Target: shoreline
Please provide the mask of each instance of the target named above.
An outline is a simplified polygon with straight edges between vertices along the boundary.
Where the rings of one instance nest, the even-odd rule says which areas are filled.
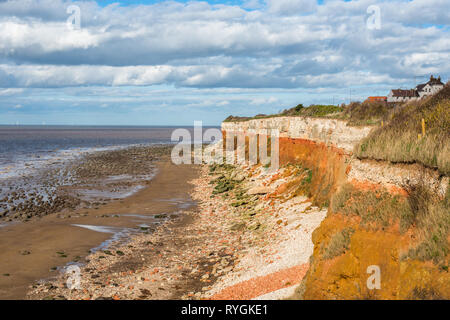
[[[123,241],[128,235],[138,233],[150,232],[163,222],[178,214],[182,208],[194,205],[187,193],[185,182],[195,176],[194,168],[175,168],[166,157],[154,161],[160,172],[151,180],[145,182],[145,188],[127,198],[114,200],[87,208],[79,208],[32,219],[26,222],[18,221],[12,224],[3,226],[0,230],[0,250],[2,258],[0,262],[0,298],[5,299],[21,299],[25,297],[30,285],[39,279],[51,279],[58,276],[60,268],[72,262],[83,263],[86,256],[90,253],[92,249],[111,239],[117,233],[105,232],[99,232],[100,228],[119,231],[130,230],[129,234],[124,234]],[[97,227],[96,231],[88,227]]]
[[[152,234],[134,234],[126,244],[112,243],[108,250],[87,255],[87,263],[81,268],[80,289],[68,290],[66,284],[69,275],[60,274],[55,280],[34,285],[27,295],[27,299],[67,299],[80,300],[103,299],[123,300],[134,299],[193,299],[223,299],[227,300],[248,299],[287,299],[300,283],[309,266],[308,261],[313,249],[311,238],[312,231],[318,226],[326,214],[326,210],[313,207],[306,197],[296,196],[288,200],[279,200],[274,192],[258,192],[250,196],[257,204],[258,212],[249,216],[242,212],[243,208],[235,206],[232,199],[220,194],[213,195],[215,189],[214,182],[218,173],[208,172],[208,166],[199,167],[199,175],[189,180],[192,200],[197,201],[197,207],[183,212],[179,217],[159,226]],[[271,175],[263,167],[253,168],[236,168],[224,174],[237,176],[248,194],[253,187],[261,185],[265,181],[275,189],[286,183],[283,171]]]
[[[97,207],[110,201],[122,199],[135,193],[151,179],[155,173],[153,163],[167,153],[170,145],[158,145],[131,145],[124,147],[110,149],[106,148],[86,153],[81,153],[76,157],[64,159],[54,159],[54,164],[38,169],[34,168],[35,172],[31,175],[26,174],[12,181],[8,178],[0,179],[0,222],[27,221],[50,214],[84,208]]]

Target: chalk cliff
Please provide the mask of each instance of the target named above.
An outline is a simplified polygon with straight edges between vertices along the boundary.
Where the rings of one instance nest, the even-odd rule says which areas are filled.
[[[329,207],[327,217],[313,233],[314,252],[310,260],[310,267],[294,298],[315,299],[427,299],[450,298],[450,277],[448,271],[448,233],[444,244],[439,247],[426,239],[420,227],[420,221],[429,218],[413,216],[414,199],[406,186],[421,182],[431,192],[448,205],[448,192],[449,178],[417,164],[393,164],[388,162],[356,159],[353,154],[354,146],[371,132],[374,127],[351,127],[341,120],[300,117],[276,117],[238,122],[224,122],[221,127],[224,137],[237,134],[250,134],[263,135],[272,130],[279,131],[280,166],[295,163],[312,171],[311,183],[307,195],[316,205]],[[374,265],[380,272],[380,286],[372,287]],[[432,207],[426,211],[434,212]]]

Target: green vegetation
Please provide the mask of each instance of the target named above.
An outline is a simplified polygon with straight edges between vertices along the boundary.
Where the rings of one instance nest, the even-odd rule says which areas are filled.
[[[449,252],[448,241],[450,226],[450,187],[449,185],[444,199],[440,199],[437,191],[429,190],[423,180],[418,183],[413,184],[409,182],[404,187],[408,193],[408,197],[402,197],[398,195],[392,195],[386,191],[362,191],[357,189],[350,183],[344,184],[332,198],[331,203],[331,212],[347,215],[361,216],[361,222],[362,226],[386,227],[398,221],[400,226],[400,232],[406,232],[409,228],[414,227],[418,229],[419,244],[415,247],[410,249],[403,258],[411,258],[426,261],[431,260],[437,264],[443,264]]]
[[[304,167],[300,164],[288,164],[284,166],[291,172],[291,176],[296,177],[290,181],[287,185],[287,189],[291,196],[294,197],[300,195],[304,195],[308,197],[312,197],[311,191],[311,187],[313,179],[313,172],[311,169]]]
[[[244,200],[238,200],[240,201],[233,202],[231,205],[231,206],[236,207],[238,207],[248,204],[248,201]]]
[[[66,256],[68,255],[64,252],[55,252],[57,253],[59,257],[64,258],[68,257]]]
[[[330,105],[312,105],[308,107],[304,107],[300,104],[295,107],[290,109],[285,110],[278,115],[281,116],[296,116],[319,117],[323,117],[328,116],[342,112],[343,108],[338,106]]]
[[[269,115],[260,114],[253,117],[244,117],[230,116],[225,119],[224,122],[239,122],[252,120],[257,119],[261,119],[277,117],[293,116],[316,117],[328,117],[337,116],[344,110],[343,107],[336,106],[332,105],[311,105],[308,107],[304,107],[301,103],[295,107],[282,111],[281,113]]]
[[[307,175],[306,176],[302,182],[302,185],[311,184],[312,180],[312,170],[311,170],[307,168],[305,170]]]
[[[234,169],[235,168],[233,165],[227,164],[212,164],[214,165],[210,165],[209,170],[210,175],[215,174],[213,173],[225,171],[228,172]]]
[[[270,161],[263,166],[263,167],[267,169],[268,168],[271,166],[271,162]]]
[[[428,167],[438,169],[440,173],[450,176],[450,86],[447,84],[440,92],[423,101],[403,105],[392,116],[392,117],[386,125],[375,130],[367,137],[360,142],[355,148],[354,152],[360,158],[368,158],[380,160],[387,160],[393,162],[401,162],[412,163],[416,162]],[[419,137],[422,133],[422,118],[425,122],[426,134]]]
[[[254,119],[260,119],[274,117],[275,115],[272,116],[268,115],[259,115],[252,117],[244,117],[234,116],[230,115],[230,116],[226,118],[223,122],[239,122],[246,121]]]
[[[341,116],[342,119],[348,120],[348,125],[353,126],[360,126],[380,124],[382,120],[384,122],[388,121],[394,110],[393,105],[387,103],[381,102],[354,102],[349,105],[345,107],[344,111]]]
[[[447,187],[447,191],[444,200],[439,199],[436,192],[431,192],[422,184],[410,185],[405,186],[408,192],[408,199],[412,213],[412,222],[416,225],[419,230],[419,234],[421,241],[417,247],[410,249],[406,257],[425,261],[432,260],[436,263],[443,263],[449,252],[448,239],[450,232],[450,186]],[[441,265],[444,270],[449,266]]]
[[[331,238],[327,247],[324,251],[323,258],[326,259],[331,259],[335,257],[339,256],[345,252],[349,247],[352,234],[356,231],[350,227],[344,229],[341,231],[334,234]]]
[[[224,176],[220,176],[222,177],[217,178],[215,182],[217,183],[214,189],[213,193],[214,195],[219,194],[220,194],[233,190],[235,186],[236,182],[233,180],[229,179]]]
[[[346,183],[341,187],[339,191],[334,194],[331,200],[331,208],[332,212],[347,215],[355,215],[361,217],[361,224],[366,225],[372,223],[386,227],[392,224],[395,220],[399,219],[401,231],[406,231],[410,226],[412,222],[412,213],[409,203],[398,195],[392,195],[386,191],[362,191],[356,188],[350,183]]]
[[[242,181],[236,180],[232,177],[232,173],[235,168],[233,165],[225,164],[214,164],[209,167],[209,171],[210,175],[217,174],[218,176],[214,179],[210,181],[210,184],[216,185],[213,191],[213,195],[222,194],[226,193],[235,189],[235,187]]]
[[[231,206],[235,208],[234,213],[234,218],[230,220],[230,230],[235,231],[250,230],[256,233],[259,237],[264,237],[264,231],[266,227],[261,209],[254,209],[258,202],[259,196],[257,195],[249,195],[243,183],[245,179],[245,175],[233,166],[229,165],[216,165],[210,165],[210,174],[215,176],[210,183],[214,188],[212,197],[219,196],[219,195],[228,200]]]
[[[257,119],[261,119],[277,117],[286,117],[295,116],[306,117],[327,118],[348,120],[348,125],[352,126],[371,125],[381,124],[381,121],[388,121],[394,112],[394,105],[392,104],[381,102],[353,102],[349,105],[336,106],[334,105],[310,105],[309,107],[305,107],[301,104],[289,109],[287,109],[277,114],[268,115],[260,114],[254,117],[244,117],[230,116],[223,121],[226,122],[239,122]]]

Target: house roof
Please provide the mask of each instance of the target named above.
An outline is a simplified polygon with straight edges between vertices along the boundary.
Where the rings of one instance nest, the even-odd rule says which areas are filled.
[[[434,85],[445,85],[441,82],[441,78],[440,77],[436,78],[433,78],[433,76],[431,76],[429,81],[426,83],[433,86]]]
[[[416,90],[412,89],[407,90],[401,89],[393,89],[392,92],[394,97],[418,97],[418,94]]]
[[[423,89],[426,85],[427,84],[420,84],[415,88],[419,91],[422,91]]]
[[[418,91],[422,91],[423,89],[427,84],[431,86],[442,85],[442,86],[444,85],[441,81],[440,75],[438,78],[434,78],[432,74],[430,78],[430,79],[427,83],[423,84],[419,84],[416,88]]]
[[[371,101],[383,101],[387,100],[387,97],[385,96],[371,96],[366,100]]]

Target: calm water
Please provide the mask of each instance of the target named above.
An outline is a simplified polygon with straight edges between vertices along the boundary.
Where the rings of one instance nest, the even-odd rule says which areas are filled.
[[[74,158],[83,153],[119,148],[139,144],[166,144],[171,143],[171,133],[178,128],[170,127],[97,127],[85,126],[81,127],[67,126],[0,126],[0,179],[11,178],[15,176],[29,174],[38,169],[58,161],[63,161]],[[193,128],[187,128],[193,136]]]

